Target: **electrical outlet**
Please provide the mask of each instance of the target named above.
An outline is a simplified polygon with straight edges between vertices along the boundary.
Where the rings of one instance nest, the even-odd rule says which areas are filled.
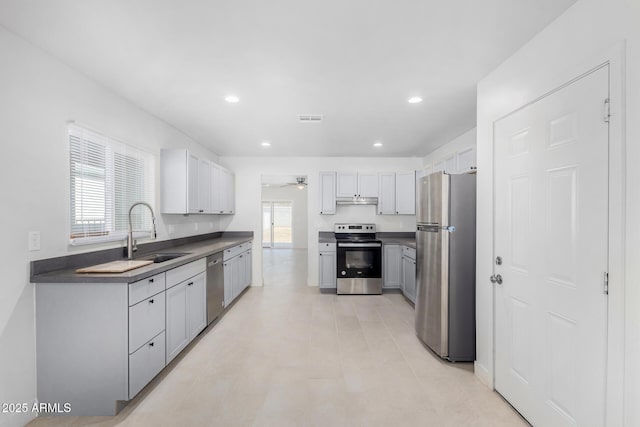
[[[29,251],[39,251],[41,248],[41,235],[39,231],[32,231],[28,233],[28,243]]]

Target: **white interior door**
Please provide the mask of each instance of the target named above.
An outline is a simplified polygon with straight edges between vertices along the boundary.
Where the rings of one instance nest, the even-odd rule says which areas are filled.
[[[604,101],[609,98],[608,65],[585,76],[495,123],[494,155],[495,173],[495,254],[503,263],[495,266],[495,274],[502,276],[503,284],[495,284],[495,388],[535,426],[605,425],[605,397],[607,297],[604,292],[604,277],[608,264],[608,126],[604,118]]]

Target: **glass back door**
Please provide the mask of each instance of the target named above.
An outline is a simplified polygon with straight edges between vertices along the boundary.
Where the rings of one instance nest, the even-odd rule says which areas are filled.
[[[263,232],[262,246],[274,248],[292,248],[292,202],[288,201],[278,202],[280,201],[262,201]]]

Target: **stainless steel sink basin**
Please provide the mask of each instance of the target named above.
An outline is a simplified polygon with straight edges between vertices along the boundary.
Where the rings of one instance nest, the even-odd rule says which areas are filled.
[[[191,253],[157,253],[142,258],[142,259],[151,260],[155,263],[160,263],[164,262],[190,254]]]

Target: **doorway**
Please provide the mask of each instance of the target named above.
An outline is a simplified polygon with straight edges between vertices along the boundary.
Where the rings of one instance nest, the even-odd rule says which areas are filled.
[[[494,238],[495,276],[495,388],[534,425],[605,425],[608,299],[605,280],[609,265],[609,163],[609,119],[603,115],[603,107],[609,99],[609,65],[605,65],[495,122],[494,147],[495,234]]]
[[[261,205],[262,225],[262,252],[263,282],[266,287],[302,287],[307,285],[307,260],[308,256],[307,247],[308,234],[307,217],[307,188],[306,175],[279,175],[277,176],[262,176],[262,201]]]

